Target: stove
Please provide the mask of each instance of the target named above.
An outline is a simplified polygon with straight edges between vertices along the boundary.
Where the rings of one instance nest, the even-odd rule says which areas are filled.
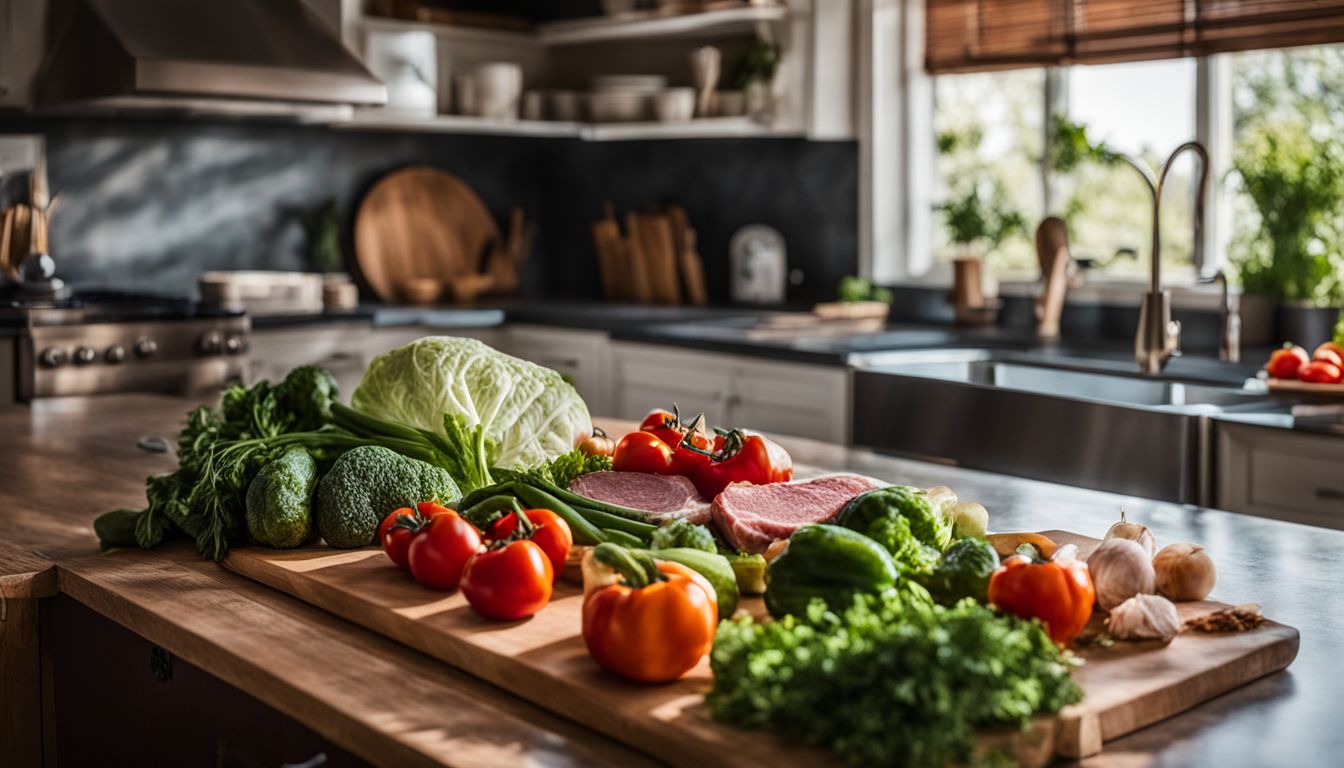
[[[15,393],[24,401],[50,397],[143,391],[189,394],[220,388],[228,382],[243,379],[247,373],[250,321],[242,312],[209,307],[184,299],[151,294],[109,291],[84,291],[62,299],[16,295],[0,296],[0,332],[17,330],[18,341],[15,351]]]

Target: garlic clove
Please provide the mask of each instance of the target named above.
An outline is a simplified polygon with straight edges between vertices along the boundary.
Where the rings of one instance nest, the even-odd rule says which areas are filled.
[[[1146,551],[1149,558],[1153,557],[1158,548],[1155,537],[1147,526],[1137,523],[1130,523],[1127,519],[1125,509],[1120,509],[1121,520],[1110,527],[1104,537],[1103,542],[1116,538],[1134,541],[1142,546]]]
[[[1182,626],[1175,604],[1165,598],[1157,595],[1140,594],[1123,601],[1110,613],[1105,624],[1107,631],[1116,639],[1132,640],[1156,639],[1168,644],[1181,630]]]

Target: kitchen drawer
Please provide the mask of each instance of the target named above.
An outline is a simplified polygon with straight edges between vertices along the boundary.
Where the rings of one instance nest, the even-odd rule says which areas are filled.
[[[712,425],[727,418],[727,405],[733,377],[717,355],[686,351],[663,347],[614,343],[612,347],[613,375],[611,386],[617,417],[639,420],[651,409],[677,407],[687,419],[703,412]]]
[[[1344,438],[1236,424],[1217,423],[1217,458],[1217,506],[1233,511],[1344,530]]]

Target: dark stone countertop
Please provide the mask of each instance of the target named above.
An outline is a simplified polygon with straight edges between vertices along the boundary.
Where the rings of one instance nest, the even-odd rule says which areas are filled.
[[[1287,671],[1266,677],[1172,718],[1106,744],[1101,754],[1082,763],[1088,766],[1299,766],[1332,764],[1344,750],[1339,703],[1344,684],[1344,590],[1344,531],[1329,530],[1190,506],[1142,499],[995,474],[889,457],[862,450],[847,449],[806,441],[806,445],[786,444],[797,463],[862,472],[884,480],[924,487],[947,485],[962,499],[980,501],[990,512],[990,528],[998,531],[1063,529],[1099,537],[1117,520],[1122,506],[1130,520],[1150,526],[1160,545],[1188,541],[1204,545],[1216,563],[1218,580],[1212,597],[1230,603],[1257,602],[1267,617],[1300,629],[1300,654]]]

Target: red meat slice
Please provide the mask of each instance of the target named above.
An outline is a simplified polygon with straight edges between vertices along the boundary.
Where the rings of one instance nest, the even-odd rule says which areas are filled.
[[[763,485],[731,484],[713,500],[711,516],[720,533],[734,547],[751,553],[763,553],[774,540],[786,538],[803,525],[831,521],[854,496],[885,485],[871,478],[855,474],[833,474],[812,479]]]
[[[579,476],[570,483],[569,491],[593,499],[648,512],[652,521],[661,524],[677,519],[685,519],[693,523],[704,524],[710,520],[710,505],[699,494],[691,481],[682,476],[632,472],[600,471]]]

